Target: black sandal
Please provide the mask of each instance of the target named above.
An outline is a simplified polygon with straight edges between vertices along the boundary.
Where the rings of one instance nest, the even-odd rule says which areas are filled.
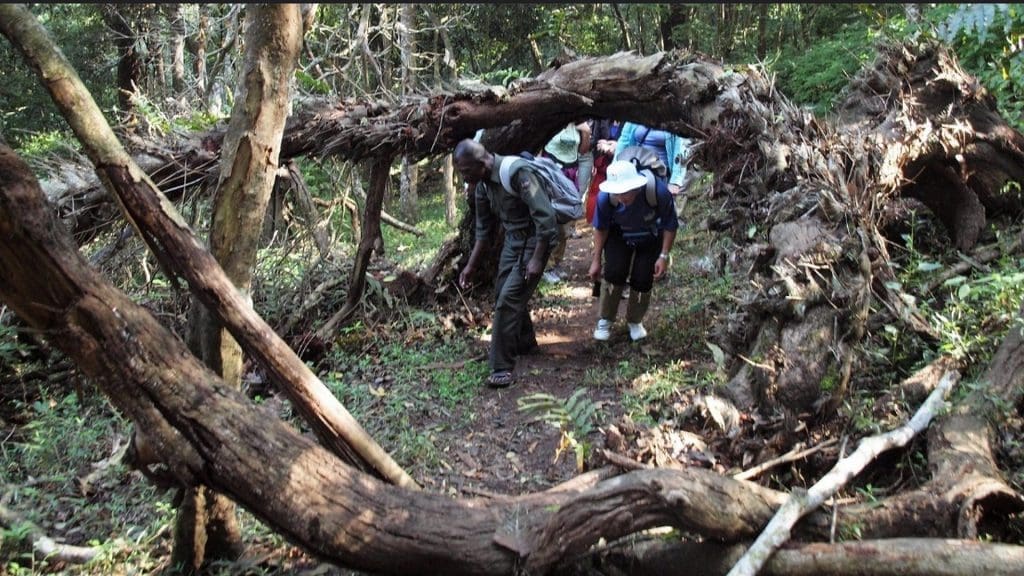
[[[486,383],[488,387],[495,388],[506,388],[512,385],[515,381],[512,372],[508,371],[494,372],[487,378]]]

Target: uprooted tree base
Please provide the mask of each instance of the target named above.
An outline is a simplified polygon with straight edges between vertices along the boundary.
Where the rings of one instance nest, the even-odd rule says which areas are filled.
[[[626,54],[569,62],[501,95],[493,92],[431,99],[394,112],[385,106],[338,107],[328,114],[299,116],[285,144],[289,151],[357,158],[379,153],[437,154],[477,128],[509,124],[492,136],[502,150],[526,147],[580,114],[610,116],[656,125],[702,140],[695,163],[715,173],[714,196],[722,200],[721,216],[709,225],[734,241],[724,264],[735,276],[751,280],[735,289],[736,312],[711,335],[732,360],[728,397],[743,410],[786,413],[791,422],[834,410],[856,370],[856,346],[864,337],[876,297],[888,311],[905,309],[884,284],[890,274],[878,207],[904,195],[918,198],[948,224],[956,246],[969,249],[977,240],[978,218],[997,209],[1019,213],[1020,199],[1001,190],[1021,170],[1021,136],[1001,120],[988,99],[940,47],[886,51],[872,71],[890,73],[890,84],[858,76],[881,106],[871,117],[833,128],[789,103],[754,69],[741,74],[676,53],[642,57]],[[340,463],[337,458],[228,389],[155,320],[92,272],[55,228],[32,177],[8,150],[3,159],[2,231],[3,295],[19,316],[44,333],[64,335],[58,345],[96,379],[113,402],[159,441],[181,482],[206,484],[232,497],[307,550],[340,564],[378,572],[475,574],[553,571],[603,538],[614,539],[648,527],[670,525],[710,541],[735,542],[751,539],[766,523],[784,495],[759,486],[698,469],[637,471],[610,478],[597,471],[547,492],[499,500],[453,500],[441,495],[396,489]],[[1022,510],[1020,497],[1003,481],[988,441],[996,414],[991,397],[1015,407],[1022,388],[1021,329],[1014,327],[979,387],[932,431],[929,445],[930,481],[884,500],[890,506],[849,507],[836,522],[860,529],[862,538],[917,536],[968,538]],[[826,540],[833,518],[817,511],[797,526],[800,539]],[[924,182],[945,181],[953,197],[930,196]],[[820,383],[831,372],[840,376],[830,398],[822,398]],[[1002,569],[1021,570],[1018,548],[1011,547]],[[856,553],[838,545],[828,549],[838,556]],[[977,545],[989,554],[1004,552],[998,545]],[[705,542],[707,554],[729,549]],[[451,270],[441,271],[438,284],[450,281]],[[395,118],[401,118],[405,136],[397,136]]]

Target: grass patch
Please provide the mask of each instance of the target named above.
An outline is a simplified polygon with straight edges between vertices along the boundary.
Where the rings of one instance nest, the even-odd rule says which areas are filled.
[[[717,374],[701,370],[694,370],[686,365],[686,361],[674,361],[642,374],[633,380],[623,393],[621,404],[624,413],[636,422],[654,426],[662,417],[664,410],[682,397],[685,392],[695,390],[706,391],[712,389],[717,382]]]

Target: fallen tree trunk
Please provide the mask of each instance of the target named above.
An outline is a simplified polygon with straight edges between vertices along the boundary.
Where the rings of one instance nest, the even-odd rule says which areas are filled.
[[[719,541],[741,541],[754,537],[785,498],[781,493],[701,469],[643,470],[604,480],[597,474],[542,493],[497,500],[456,500],[444,495],[393,487],[344,465],[338,458],[289,426],[264,407],[253,405],[241,392],[227,386],[159,322],[87,266],[69,237],[57,230],[41,194],[23,163],[7,148],[0,148],[0,232],[6,240],[0,247],[0,296],[31,326],[52,338],[102,389],[114,404],[146,431],[175,476],[184,483],[202,483],[232,497],[292,541],[320,557],[344,566],[388,574],[514,574],[523,569],[543,575],[603,539],[613,539],[655,526],[672,526]],[[808,517],[817,523],[828,522],[827,515],[820,513]]]
[[[886,540],[871,540],[835,543],[794,544],[778,551],[759,573],[763,576],[924,576],[1008,576],[1021,574],[1024,569],[1024,547],[967,540],[894,538]],[[624,576],[641,576],[670,573],[685,565],[689,576],[724,576],[743,552],[743,546],[704,542],[688,542],[666,545],[660,542],[647,542],[627,549],[608,551],[597,565],[598,569],[609,568]]]

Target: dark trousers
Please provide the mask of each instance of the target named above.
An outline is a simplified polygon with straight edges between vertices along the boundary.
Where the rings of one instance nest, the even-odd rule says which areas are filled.
[[[536,336],[530,313],[529,302],[540,280],[540,275],[529,282],[525,279],[527,263],[533,254],[537,238],[516,238],[506,234],[499,262],[496,283],[496,299],[493,312],[489,361],[492,372],[513,370],[518,352],[528,350],[536,345]],[[542,269],[546,266],[549,251],[545,256]]]
[[[604,280],[614,285],[621,286],[628,282],[632,290],[641,293],[649,292],[653,286],[654,266],[660,253],[661,245],[660,238],[652,236],[639,242],[633,242],[625,240],[620,233],[613,231],[609,234],[603,249],[604,257]]]

